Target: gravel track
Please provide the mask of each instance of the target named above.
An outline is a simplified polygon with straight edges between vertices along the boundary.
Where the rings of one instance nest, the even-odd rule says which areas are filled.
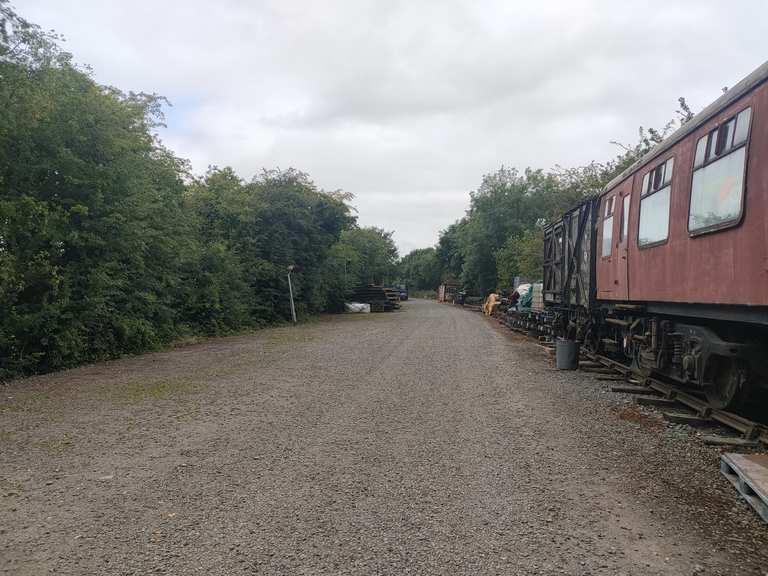
[[[167,352],[145,355],[16,382],[0,389],[0,572],[15,574],[639,574],[768,574],[768,530],[718,473],[718,451],[703,445],[689,429],[666,427],[654,411],[641,411],[588,374],[556,372],[548,355],[533,342],[502,331],[496,323],[452,306],[411,300],[397,313],[336,317],[292,328],[269,329],[250,336],[214,339]]]

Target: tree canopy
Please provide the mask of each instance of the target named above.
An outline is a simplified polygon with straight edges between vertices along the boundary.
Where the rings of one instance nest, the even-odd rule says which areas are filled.
[[[212,167],[203,177],[192,176],[188,164],[162,145],[154,131],[163,121],[164,99],[156,95],[127,93],[98,84],[57,46],[58,37],[24,20],[0,0],[0,297],[0,379],[36,371],[44,371],[161,347],[181,336],[221,334],[285,320],[291,316],[287,294],[287,267],[294,266],[293,280],[299,315],[338,308],[355,282],[381,281],[392,274],[397,256],[391,233],[358,227],[346,193],[321,191],[307,175],[297,170],[266,170],[246,182],[230,168]]]

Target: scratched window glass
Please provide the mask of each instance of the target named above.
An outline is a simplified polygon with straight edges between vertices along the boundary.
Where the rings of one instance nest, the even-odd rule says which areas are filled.
[[[742,147],[728,155],[694,172],[692,186],[689,220],[689,231],[692,232],[729,223],[739,218],[741,211],[746,148]]]
[[[626,195],[623,200],[623,205],[621,225],[620,242],[623,242],[627,235],[628,229],[629,214],[631,195]]]
[[[604,219],[603,225],[602,244],[601,256],[606,257],[611,256],[612,246],[613,216]]]
[[[668,236],[670,195],[671,187],[666,187],[642,199],[640,205],[640,209],[638,242],[639,246],[643,246],[660,242],[666,240]]]

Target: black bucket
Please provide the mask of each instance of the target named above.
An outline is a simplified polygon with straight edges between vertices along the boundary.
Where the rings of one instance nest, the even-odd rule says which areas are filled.
[[[556,368],[560,370],[577,370],[579,363],[579,352],[580,346],[577,341],[562,339],[556,339]]]

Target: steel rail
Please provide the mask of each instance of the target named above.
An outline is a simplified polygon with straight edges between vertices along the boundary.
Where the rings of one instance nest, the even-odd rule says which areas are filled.
[[[681,387],[650,377],[641,375],[634,372],[627,366],[604,356],[588,352],[582,352],[583,356],[614,370],[627,377],[633,377],[649,388],[657,392],[667,399],[674,400],[693,410],[699,417],[713,420],[742,434],[746,439],[760,442],[768,446],[768,427],[734,413],[712,407],[704,400],[686,391]],[[512,326],[502,318],[501,324],[512,330],[526,335],[526,330]]]
[[[737,431],[743,435],[745,439],[759,441],[768,446],[768,430],[765,426],[734,413],[712,407],[704,400],[687,392],[680,387],[657,379],[636,374],[626,366],[612,359],[590,353],[586,355],[589,359],[600,363],[615,370],[620,373],[627,376],[631,375],[666,398],[677,401],[695,411],[698,416],[711,419]]]

